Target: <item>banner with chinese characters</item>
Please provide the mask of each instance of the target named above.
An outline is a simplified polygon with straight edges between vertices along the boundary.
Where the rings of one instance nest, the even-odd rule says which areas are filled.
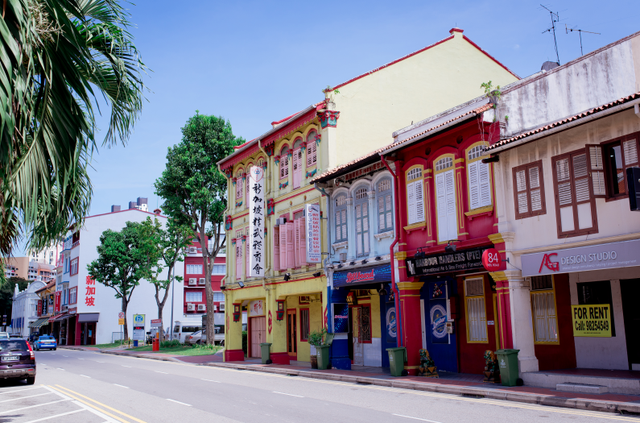
[[[86,279],[85,305],[85,306],[90,307],[95,307],[95,300],[96,290],[95,281],[91,276],[87,276]]]
[[[249,174],[249,236],[249,249],[250,253],[249,262],[249,277],[264,277],[264,251],[265,247],[264,239],[265,217],[264,194],[264,169],[257,166],[251,166]]]
[[[305,212],[306,222],[306,239],[307,243],[306,254],[306,263],[320,263],[321,261],[320,219],[320,206],[317,204],[307,204]]]

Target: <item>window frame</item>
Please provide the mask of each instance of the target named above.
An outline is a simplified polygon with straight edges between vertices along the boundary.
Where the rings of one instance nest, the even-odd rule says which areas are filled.
[[[279,166],[279,180],[288,180],[289,175],[290,171],[289,166],[289,153],[291,150],[288,145],[284,145],[281,150]]]
[[[465,322],[466,324],[466,340],[468,344],[489,344],[489,335],[488,322],[486,308],[486,288],[485,279],[483,276],[477,277],[471,277],[465,278],[463,283],[464,291]],[[482,309],[484,316],[484,333],[486,337],[486,340],[471,340],[471,329],[469,309],[469,299],[475,300],[482,299]],[[467,295],[467,281],[471,280],[481,280],[483,290],[482,295]]]
[[[364,257],[369,255],[371,249],[370,240],[370,213],[368,187],[360,185],[355,189],[353,193],[354,226],[356,237],[356,257]],[[357,217],[357,210],[360,206],[362,211],[366,209],[366,216],[362,212],[360,218]],[[358,242],[362,242],[362,251],[358,253]],[[362,190],[364,190],[364,197],[359,199],[357,197]],[[360,221],[361,227],[361,231],[358,233],[358,221]],[[365,219],[367,224],[365,229]],[[365,240],[367,248],[365,249]]]
[[[344,212],[344,219],[342,219],[340,225],[337,224],[337,219],[334,219],[334,242],[341,242],[348,241],[348,220],[349,216],[348,209],[348,195],[345,193],[341,193],[336,195],[334,199],[335,203],[334,214],[337,216],[339,212]],[[344,227],[345,238],[338,238],[337,234],[338,232],[338,227]],[[344,196],[344,204],[338,206],[338,200]],[[341,232],[342,235],[342,229]]]
[[[376,182],[376,201],[378,221],[378,234],[395,230],[394,200],[393,193],[393,179],[389,176],[384,176]],[[383,190],[379,188],[381,184],[388,181],[389,183],[389,189]],[[386,198],[389,197],[391,206],[390,210],[386,210]],[[386,225],[387,214],[390,214],[391,218],[391,223],[390,227]],[[380,212],[380,203],[381,199],[384,207],[384,211]],[[380,216],[383,215],[384,228],[380,223]]]
[[[78,274],[79,272],[79,257],[77,257],[70,260],[70,276],[73,276]],[[75,273],[74,270],[74,266],[75,268]]]
[[[235,198],[236,204],[240,201],[244,201],[244,185],[242,179],[243,170],[241,167],[236,173],[236,181]]]
[[[616,200],[628,198],[628,183],[626,175],[627,167],[640,167],[640,132],[637,132],[603,142],[598,145],[590,145],[593,146],[599,146],[601,152],[603,163],[603,170],[605,182],[606,200]],[[620,148],[623,173],[623,183],[624,191],[617,194],[612,194],[613,190],[613,179],[612,170],[606,156],[606,149],[612,146],[614,144],[619,144]],[[627,159],[624,147],[624,143],[633,140],[635,141],[636,151],[636,161],[630,164],[626,164]]]
[[[459,220],[458,209],[463,206],[459,203],[458,192],[458,188],[456,184],[456,158],[454,154],[450,153],[446,153],[436,157],[433,161],[433,188],[434,192],[436,223],[436,238],[438,244],[442,244],[458,239],[459,229]],[[439,203],[438,198],[439,194],[438,187],[438,179],[441,174],[444,179],[443,186],[445,191],[444,195],[445,201],[447,200],[446,185],[446,173],[451,172],[453,179],[453,193],[452,195],[454,204],[455,230],[453,235],[449,233],[449,227],[450,223],[447,217],[447,235],[446,239],[440,239],[441,230],[440,229],[441,225],[439,213]],[[451,164],[445,168],[437,169],[438,163],[447,158],[451,159]],[[446,209],[447,204],[443,205]],[[448,212],[444,214],[448,216]]]
[[[310,330],[310,309],[307,307],[301,308],[298,310],[300,311],[299,316],[300,337],[299,341],[304,342],[308,342],[309,338]],[[306,334],[304,333],[305,325],[303,319],[303,315],[306,311]]]
[[[306,158],[305,160],[307,169],[311,169],[317,166],[317,145],[316,141],[317,135],[317,131],[313,128],[308,134],[306,138]],[[313,159],[312,163],[309,163],[309,161],[312,157]]]
[[[541,159],[537,161],[522,165],[512,168],[514,203],[515,220],[518,220],[535,216],[544,215],[547,213],[546,206],[546,198],[544,184],[543,164]],[[537,211],[533,211],[531,205],[531,198],[530,177],[529,170],[534,167],[538,167],[540,196],[541,198],[541,209]],[[518,194],[523,192],[527,194],[527,212],[523,213],[519,212]],[[525,177],[526,187],[524,191],[518,191],[517,174],[523,170],[525,173]]]
[[[482,160],[487,154],[482,154],[472,159],[468,156],[475,150],[482,152],[484,148],[490,145],[486,142],[480,141],[469,146],[465,151],[467,187],[468,207],[468,211],[471,211],[493,207],[494,202],[493,187],[493,181],[492,168],[490,163],[482,163]],[[472,207],[472,194],[471,177],[470,173],[472,164],[475,164],[478,182],[477,183],[478,207]],[[482,183],[480,179],[480,166],[486,167],[488,180],[487,183],[489,202],[486,204],[482,202]],[[455,169],[455,158],[453,163],[454,171]]]
[[[534,336],[534,345],[560,345],[560,339],[558,317],[558,311],[556,297],[556,284],[553,275],[547,275],[551,278],[552,284],[551,288],[539,289],[533,290],[533,283],[531,284],[530,299],[532,311],[531,315],[532,319],[532,324]],[[541,296],[551,294],[555,313],[555,325],[556,341],[539,341],[537,338],[537,334],[536,311],[534,305],[534,297],[537,295]],[[545,316],[547,326],[547,330],[549,328],[548,315]]]
[[[421,226],[426,224],[426,207],[427,205],[425,193],[425,168],[422,164],[409,167],[405,172],[406,210],[407,224],[408,226],[417,225]],[[418,212],[419,208],[418,199],[415,200],[415,212],[417,220],[413,221],[411,219],[411,209],[410,194],[413,190],[414,194],[418,192],[413,186],[419,183],[422,187],[422,216],[418,216]],[[420,171],[418,176],[414,177],[410,176],[412,172],[417,170]]]

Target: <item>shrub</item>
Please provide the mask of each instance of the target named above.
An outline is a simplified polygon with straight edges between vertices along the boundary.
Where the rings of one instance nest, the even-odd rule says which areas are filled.
[[[180,344],[179,340],[170,340],[168,341],[162,341],[160,345],[162,349],[163,348],[168,348],[177,347],[181,346],[181,342]]]
[[[247,344],[248,340],[248,336],[247,331],[242,331],[242,348],[245,356],[247,356],[248,349]]]

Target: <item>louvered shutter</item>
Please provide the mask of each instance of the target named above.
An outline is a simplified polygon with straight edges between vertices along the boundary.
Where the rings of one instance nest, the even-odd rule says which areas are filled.
[[[533,212],[537,212],[543,210],[543,203],[541,185],[541,177],[539,168],[537,165],[529,168],[528,171],[530,196],[531,210]]]
[[[468,164],[467,167],[468,171],[470,202],[470,210],[472,210],[481,207],[480,194],[479,172],[478,165],[481,161],[475,161]]]
[[[457,224],[456,209],[455,186],[455,174],[453,169],[449,171],[445,172],[445,178],[447,214],[448,234],[448,239],[453,240],[457,239]]]
[[[477,163],[479,184],[478,188],[479,194],[479,207],[486,207],[491,205],[491,194],[490,171],[490,164],[486,163],[481,163],[483,162],[479,160],[474,163]]]
[[[306,265],[306,252],[307,246],[306,241],[307,243],[306,236],[306,224],[305,217],[301,217],[299,220],[300,232],[300,244],[298,249],[299,259],[300,265],[302,266]]]
[[[242,232],[238,231],[236,234],[237,238],[236,243],[236,279],[242,279],[242,271],[244,263],[243,258],[243,249],[242,236]]]
[[[448,240],[447,209],[445,181],[445,173],[438,173],[435,178],[436,182],[437,211],[438,221],[437,219],[438,231],[438,238],[440,242]]]
[[[407,185],[407,199],[408,221],[409,225],[413,224],[417,222],[416,202],[415,189],[415,184],[418,182],[412,182]]]
[[[280,271],[280,254],[279,235],[280,233],[279,226],[275,226],[273,229],[272,239],[273,245],[273,267],[274,271]]]
[[[589,164],[592,187],[594,196],[597,197],[606,197],[606,187],[603,160],[602,148],[598,145],[588,145],[587,147],[589,155]]]
[[[555,164],[557,195],[557,207],[559,207],[559,213],[561,222],[561,232],[567,232],[575,230],[573,207],[573,191],[570,173],[569,170],[569,157],[557,160]]]
[[[362,204],[358,204],[355,208],[356,238],[356,252],[357,256],[361,256],[363,251],[362,238]]]
[[[307,142],[307,167],[311,167],[315,165],[317,160],[316,153],[317,149],[315,140],[312,140]]]
[[[587,229],[593,227],[592,211],[591,204],[591,191],[587,163],[587,154],[583,153],[572,156],[572,167],[574,179],[575,194],[576,206],[578,218],[578,230]]]
[[[637,143],[635,139],[631,139],[623,142],[623,152],[625,160],[624,161],[625,167],[635,165],[637,166],[638,162],[638,152]]]
[[[244,256],[245,264],[245,277],[248,278],[250,274],[250,250],[251,252],[250,245],[249,228],[247,228],[246,231],[245,253],[245,258]]]
[[[245,180],[245,208],[247,208],[247,210],[249,206],[250,184],[250,178],[248,173],[247,176]]]
[[[301,173],[302,169],[301,162],[301,150],[302,149],[298,148],[293,151],[293,188],[296,189],[300,187],[301,183]]]
[[[415,197],[415,212],[416,222],[422,222],[425,220],[424,199],[424,191],[423,180],[419,180],[414,183]]]
[[[295,233],[294,242],[294,267],[297,268],[301,266],[300,258],[299,254],[300,244],[300,219],[295,219],[293,223],[294,223],[294,235]]]
[[[289,222],[285,225],[287,225],[287,243],[286,241],[287,247],[287,269],[295,267],[294,242],[295,235],[295,231],[294,222]]]
[[[515,183],[516,195],[517,205],[516,203],[517,210],[516,215],[522,215],[529,213],[529,205],[527,187],[527,173],[526,169],[522,169],[522,170],[515,172]]]
[[[369,254],[369,215],[368,202],[361,203],[362,209],[362,233],[363,241],[363,254]]]
[[[280,270],[283,271],[287,269],[287,239],[288,235],[287,234],[288,228],[287,224],[279,225],[279,242],[280,264]]]

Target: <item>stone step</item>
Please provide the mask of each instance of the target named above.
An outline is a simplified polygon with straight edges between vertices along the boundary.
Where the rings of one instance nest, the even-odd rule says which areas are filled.
[[[560,383],[556,385],[556,390],[560,391],[569,392],[583,393],[588,394],[599,394],[608,393],[610,389],[606,386],[596,385],[583,384],[575,383]]]

